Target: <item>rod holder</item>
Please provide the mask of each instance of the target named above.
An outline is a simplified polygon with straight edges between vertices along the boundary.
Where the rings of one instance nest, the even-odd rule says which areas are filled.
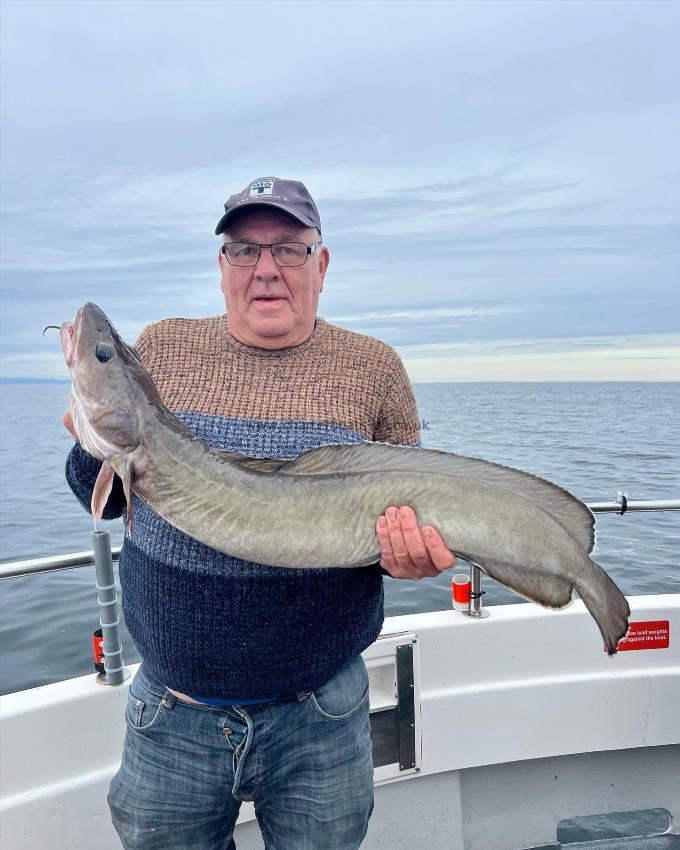
[[[484,592],[482,589],[482,571],[480,567],[474,563],[470,562],[471,597],[469,610],[463,612],[465,616],[477,619],[485,618],[489,616],[489,612],[483,608],[482,599]]]
[[[94,531],[92,535],[100,620],[103,635],[104,673],[98,674],[97,680],[100,684],[119,685],[131,674],[124,666],[119,630],[119,617],[109,531]]]

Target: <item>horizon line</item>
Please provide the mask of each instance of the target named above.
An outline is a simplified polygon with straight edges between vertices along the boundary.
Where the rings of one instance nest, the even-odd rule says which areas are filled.
[[[547,380],[525,379],[468,379],[453,381],[412,381],[412,386],[429,385],[474,384],[629,384],[680,384],[680,380],[663,379],[643,379],[555,379]],[[33,383],[59,383],[70,384],[72,380],[65,378],[6,376],[0,376],[0,384]]]

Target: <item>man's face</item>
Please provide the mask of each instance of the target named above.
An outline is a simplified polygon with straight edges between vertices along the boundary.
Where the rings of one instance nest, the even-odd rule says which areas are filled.
[[[316,253],[308,255],[304,265],[292,267],[280,267],[276,265],[269,249],[263,248],[256,266],[243,267],[230,265],[222,253],[217,254],[221,272],[221,288],[225,298],[229,328],[236,339],[248,345],[270,349],[276,349],[297,345],[305,341],[313,331],[318,302],[329,260],[329,254],[326,246],[321,246]],[[290,216],[277,210],[243,210],[224,235],[224,242],[242,241],[263,244],[296,241],[312,245],[320,238],[314,228],[306,228]]]

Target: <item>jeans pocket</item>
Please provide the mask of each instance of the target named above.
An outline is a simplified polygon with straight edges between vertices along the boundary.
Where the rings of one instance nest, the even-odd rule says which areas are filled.
[[[368,675],[363,658],[359,655],[346,664],[334,677],[309,695],[309,703],[317,714],[326,720],[343,721],[351,718],[358,714],[368,701],[369,695],[369,682]]]
[[[164,704],[165,692],[161,693],[151,688],[145,678],[138,672],[130,686],[125,714],[126,723],[132,729],[139,732],[145,732],[157,725],[164,711]]]

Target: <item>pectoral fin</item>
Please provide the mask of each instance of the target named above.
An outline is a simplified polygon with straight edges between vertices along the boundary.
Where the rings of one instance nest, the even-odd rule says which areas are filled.
[[[106,504],[111,493],[114,475],[114,469],[108,462],[104,461],[98,474],[94,487],[91,499],[91,511],[95,521],[101,519]]]
[[[130,537],[133,512],[133,499],[132,486],[134,478],[134,465],[132,460],[128,455],[118,463],[118,474],[122,481],[125,496],[127,505],[126,510],[125,535]]]

